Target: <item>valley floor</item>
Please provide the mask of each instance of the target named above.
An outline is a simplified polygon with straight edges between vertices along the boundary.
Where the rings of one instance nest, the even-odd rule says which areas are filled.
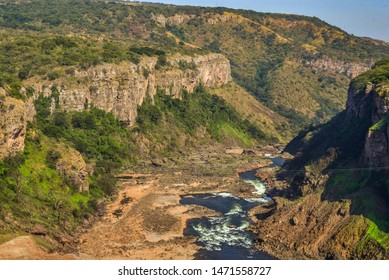
[[[207,208],[194,205],[180,205],[180,195],[215,192],[229,192],[238,196],[245,197],[252,196],[253,186],[242,181],[238,176],[238,172],[268,165],[272,163],[262,155],[267,151],[256,151],[238,155],[239,150],[228,153],[222,148],[214,148],[193,151],[176,159],[158,163],[149,163],[139,166],[131,167],[124,173],[119,176],[120,191],[113,201],[107,204],[100,217],[96,217],[87,225],[79,229],[75,235],[64,238],[62,247],[55,253],[50,253],[39,247],[32,236],[22,236],[0,245],[0,258],[5,259],[149,259],[193,259],[195,254],[200,248],[195,243],[195,238],[182,235],[188,220],[193,218],[206,216],[217,215],[217,213]]]

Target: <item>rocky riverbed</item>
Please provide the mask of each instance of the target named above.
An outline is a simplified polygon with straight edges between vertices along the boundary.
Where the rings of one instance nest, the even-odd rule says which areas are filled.
[[[87,223],[74,234],[63,239],[62,245],[55,249],[55,253],[49,252],[35,243],[37,249],[17,256],[11,253],[23,249],[23,244],[19,242],[14,247],[8,242],[0,246],[0,254],[3,247],[7,245],[9,255],[5,254],[2,258],[47,259],[62,257],[69,259],[192,259],[200,248],[196,243],[196,237],[183,235],[189,219],[219,215],[213,210],[197,205],[180,205],[180,198],[184,195],[207,193],[229,193],[238,197],[248,198],[258,196],[252,193],[256,190],[253,185],[244,181],[239,178],[239,173],[244,171],[266,166],[272,163],[265,155],[269,149],[241,150],[237,153],[220,147],[214,147],[201,150],[190,151],[178,157],[144,162],[134,166],[129,166],[126,171],[118,175],[120,191],[106,206],[102,212]]]

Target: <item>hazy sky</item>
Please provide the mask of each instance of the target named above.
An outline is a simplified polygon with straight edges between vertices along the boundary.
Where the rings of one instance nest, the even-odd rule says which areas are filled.
[[[350,33],[360,36],[366,36],[387,41],[389,42],[389,0],[222,0],[150,0],[147,2],[156,2],[183,5],[210,6],[220,6],[245,9],[250,9],[262,12],[270,12],[287,13],[316,16],[331,24],[339,27]]]

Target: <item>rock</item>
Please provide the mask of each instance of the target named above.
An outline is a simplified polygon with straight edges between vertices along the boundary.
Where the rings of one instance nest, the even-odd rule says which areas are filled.
[[[112,113],[122,121],[131,125],[136,122],[137,114],[137,109],[149,96],[152,100],[157,88],[165,90],[166,94],[176,98],[181,98],[182,90],[192,91],[201,84],[207,87],[211,87],[223,85],[232,81],[230,63],[222,54],[212,54],[190,56],[178,55],[173,55],[167,58],[170,68],[156,69],[157,57],[144,57],[138,65],[128,62],[123,62],[119,64],[104,64],[91,67],[86,70],[77,70],[74,75],[74,82],[65,81],[59,89],[59,104],[62,109],[68,111],[82,111],[91,104],[95,107]],[[42,92],[46,96],[51,96],[52,81],[35,81],[29,85],[34,88],[36,92]],[[195,69],[180,69],[179,64],[183,61],[196,64]],[[77,80],[85,80],[85,83],[77,83]]]
[[[312,193],[314,190],[310,184],[304,184],[300,186],[299,187],[300,195],[302,196],[306,196]]]
[[[321,58],[317,58],[305,61],[305,65],[320,72],[325,72],[342,73],[346,74],[349,78],[353,78],[362,73],[370,69],[370,65],[366,65],[359,63],[351,62],[347,62],[331,58],[325,56]]]
[[[156,158],[151,160],[151,164],[156,167],[160,167],[164,165],[162,164],[164,164],[162,160]]]
[[[78,192],[89,192],[89,179],[88,169],[86,164],[82,156],[78,151],[63,144],[59,144],[54,150],[59,154],[59,158],[56,160],[55,165],[56,170],[69,182],[75,187]]]
[[[347,107],[347,113],[350,118],[363,118],[372,120],[373,125],[371,126],[366,135],[362,159],[369,167],[376,167],[389,166],[389,139],[389,95],[388,97],[389,88],[378,85],[374,86],[372,83],[367,83],[363,92],[361,92],[359,88],[350,87],[348,92]]]
[[[338,209],[337,214],[343,217],[344,217],[348,214],[348,210],[347,209],[342,207],[343,208],[339,208],[339,211]]]
[[[240,148],[230,148],[232,149],[227,149],[226,148],[225,153],[229,154],[242,155],[244,151],[244,149]]]
[[[254,152],[256,151],[245,149],[243,152],[244,155],[258,155]]]
[[[23,151],[24,147],[24,142],[26,131],[27,125],[27,121],[26,106],[24,102],[20,100],[6,96],[5,97],[5,93],[0,93],[0,160],[1,160],[7,157],[16,155],[18,153]]]
[[[61,244],[65,244],[74,243],[76,242],[76,238],[75,238],[70,235],[66,233],[62,233],[59,237],[58,235],[58,239]]]
[[[28,233],[36,235],[43,235],[43,236],[47,234],[47,230],[44,226],[40,225],[36,225],[32,228],[27,230]]]
[[[296,218],[295,216],[290,219],[290,223],[293,227],[294,226],[298,225],[299,221],[298,222],[297,216]]]

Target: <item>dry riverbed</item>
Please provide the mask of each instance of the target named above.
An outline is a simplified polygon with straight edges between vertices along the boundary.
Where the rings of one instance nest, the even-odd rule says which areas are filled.
[[[183,235],[188,219],[219,214],[207,208],[194,205],[183,205],[179,203],[181,195],[215,192],[229,192],[242,197],[252,196],[253,186],[239,179],[238,172],[268,165],[270,161],[254,153],[240,154],[226,153],[224,149],[197,150],[182,156],[177,159],[165,159],[160,162],[153,161],[129,167],[127,171],[118,176],[120,190],[114,200],[107,204],[101,217],[95,217],[94,222],[80,229],[57,253],[51,254],[37,245],[31,237],[22,236],[29,241],[28,246],[33,250],[24,250],[22,241],[15,243],[15,239],[0,245],[0,258],[17,259],[56,259],[60,258],[71,259],[192,259],[199,248],[195,243],[195,238]],[[2,255],[2,249],[9,252]],[[22,251],[20,254],[11,254]]]

